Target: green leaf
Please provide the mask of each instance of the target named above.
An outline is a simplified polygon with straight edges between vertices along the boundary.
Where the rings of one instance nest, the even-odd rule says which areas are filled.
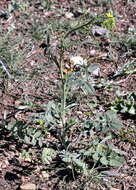
[[[61,154],[62,161],[66,162],[67,163],[72,163],[73,158],[75,158],[76,159],[78,155],[76,153],[72,153],[67,151],[62,151]]]
[[[98,144],[97,148],[96,149],[97,153],[102,156],[106,155],[107,153],[107,149],[106,145],[102,144]]]
[[[126,164],[126,162],[123,156],[121,156],[113,152],[112,152],[110,156],[109,165],[112,166],[121,166],[125,164]]]
[[[68,110],[66,109],[70,109],[78,105],[77,103],[73,103],[67,106],[66,107],[65,109]]]
[[[98,161],[100,157],[98,153],[96,152],[95,152],[92,157],[94,157],[92,158],[96,161]]]
[[[103,156],[102,158],[101,156],[100,162],[104,165],[108,165],[109,163],[109,162],[106,157],[107,156]]]
[[[111,129],[116,130],[120,130],[123,126],[122,122],[120,120],[116,119],[114,120],[110,123],[110,125]]]
[[[109,144],[109,148],[111,151],[116,153],[120,155],[126,155],[126,152],[123,151],[118,149],[118,148],[111,144]]]
[[[88,170],[87,165],[84,161],[83,163],[83,160],[79,159],[73,159],[74,166],[75,164],[76,166],[77,167],[85,173],[83,174],[87,174],[87,168]]]
[[[37,141],[35,137],[33,135],[32,141],[31,142],[33,146],[35,146]]]
[[[118,112],[125,113],[129,113],[131,115],[135,115],[136,113],[136,99],[135,92],[131,92],[133,93],[130,93],[126,95],[123,96],[123,98],[120,94],[121,97],[115,99],[115,103],[113,105],[112,103],[112,108],[113,108]]]
[[[25,143],[30,144],[30,140],[31,141],[30,137],[29,137],[26,135],[25,134],[24,141]]]
[[[104,143],[109,140],[112,139],[112,135],[110,134],[104,138],[101,142],[101,144]]]
[[[39,138],[41,135],[41,131],[39,129],[34,135],[35,138]]]
[[[112,120],[117,117],[116,112],[112,111],[113,110],[108,110],[105,114],[105,116],[107,120],[108,122],[108,120]]]
[[[122,157],[118,156],[118,157],[111,159],[110,158],[109,165],[112,166],[119,166],[117,167],[124,165],[125,163],[125,159]]]
[[[121,113],[126,113],[128,111],[128,108],[126,106],[123,106],[123,108],[120,110]],[[118,111],[119,111],[119,110]]]
[[[87,150],[82,150],[81,154],[82,152],[84,155],[85,156],[89,156],[90,157],[94,152],[95,154],[95,149],[96,148],[92,147]]]
[[[99,65],[97,64],[92,64],[87,68],[88,72],[92,72],[99,68]]]
[[[78,121],[77,117],[76,119],[73,119],[67,120],[67,126],[69,130],[69,127],[73,126],[74,125],[78,122]]]
[[[5,126],[6,129],[11,130],[12,130],[12,129],[16,123],[16,121],[12,121],[8,123],[9,124]]]
[[[94,95],[95,91],[94,87],[90,84],[88,82],[84,81],[82,87],[81,85],[81,89],[85,92],[83,93],[88,94]]]
[[[136,114],[136,110],[132,105],[128,112],[129,114],[134,115]]]
[[[43,144],[43,142],[41,138],[40,138],[39,137],[38,143],[41,148]]]
[[[80,159],[73,159],[73,161],[76,165],[78,167],[81,169],[82,169],[86,168],[86,164]]]
[[[112,110],[108,110],[105,114],[105,118],[109,127],[114,130],[120,130],[123,126],[121,121],[117,118],[117,114],[113,111]]]
[[[55,150],[51,148],[44,148],[42,152],[42,161],[46,164],[50,164],[52,162],[53,158],[55,158],[57,154]]]

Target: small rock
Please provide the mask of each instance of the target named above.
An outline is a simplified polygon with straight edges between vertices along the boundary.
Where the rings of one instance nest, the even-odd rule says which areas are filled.
[[[120,190],[120,187],[116,188],[111,187],[110,190]]]
[[[96,57],[96,51],[97,50],[93,49],[90,51],[90,56],[94,57],[95,55]]]
[[[0,161],[0,169],[2,169],[7,168],[7,167],[9,164],[8,160],[2,160],[4,161]]]
[[[79,111],[77,111],[77,113],[79,116],[83,115],[83,112]]]
[[[103,36],[101,37],[107,36],[108,32],[108,30],[102,27],[98,26],[94,26],[92,30],[92,34],[95,36]]]
[[[53,11],[48,11],[44,13],[44,17],[50,17],[54,15],[56,13]]]
[[[23,190],[36,190],[36,185],[32,183],[27,183],[25,184],[20,186],[20,189]]]
[[[74,16],[74,14],[70,12],[66,12],[65,15],[66,18],[68,19],[72,19]]]
[[[46,171],[42,171],[41,173],[41,177],[45,179],[49,179],[49,175]]]

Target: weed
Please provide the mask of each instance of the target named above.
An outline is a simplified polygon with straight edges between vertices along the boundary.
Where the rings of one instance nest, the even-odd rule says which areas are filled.
[[[42,154],[41,158],[45,164],[47,166],[59,158],[60,162],[59,171],[61,167],[71,170],[74,179],[80,174],[91,177],[95,168],[103,166],[119,166],[125,163],[122,152],[108,143],[112,138],[112,131],[116,132],[122,128],[122,124],[118,118],[115,112],[111,111],[94,115],[90,119],[90,115],[84,117],[83,112],[81,118],[76,114],[73,118],[72,113],[73,109],[80,109],[79,103],[69,101],[69,97],[73,98],[75,94],[84,94],[85,97],[91,96],[91,97],[95,96],[95,87],[92,73],[97,67],[97,65],[90,66],[87,61],[81,56],[71,56],[67,65],[65,62],[65,52],[68,48],[67,43],[67,38],[75,32],[95,22],[96,22],[96,17],[92,17],[90,20],[69,30],[66,34],[62,33],[59,42],[59,54],[56,53],[51,43],[52,39],[50,34],[47,34],[47,38],[45,44],[45,55],[49,58],[51,62],[55,64],[58,70],[60,91],[59,98],[55,101],[50,101],[46,107],[46,112],[42,115],[38,114],[38,119],[36,123],[36,127],[33,127],[26,122],[20,121],[14,123],[10,123],[5,127],[11,131],[13,135],[19,138],[25,143],[35,145],[42,147]],[[53,146],[49,143],[45,143],[48,134],[53,134],[59,143]],[[113,23],[107,26],[113,27]],[[75,130],[77,133],[73,134]],[[83,124],[80,124],[81,120]],[[98,134],[100,138],[97,137]],[[87,142],[84,140],[87,139]]]
[[[73,178],[75,178],[75,170],[83,172],[84,175],[89,175],[90,170],[88,161],[91,159],[95,164],[100,163],[103,165],[118,166],[126,162],[124,159],[121,152],[117,149],[111,146],[108,146],[104,143],[113,137],[105,137],[102,141],[97,140],[91,142],[90,149],[88,148],[89,144],[84,144],[87,147],[83,149],[76,149],[75,152],[71,151],[71,146],[73,146],[77,143],[80,144],[81,142],[82,133],[78,136],[76,140],[72,142],[69,138],[69,131],[72,130],[72,126],[76,124],[76,120],[72,120],[72,125],[67,123],[71,121],[67,117],[67,115],[73,106],[78,106],[75,104],[67,105],[67,100],[69,92],[71,92],[71,88],[76,84],[84,93],[89,94],[94,94],[95,91],[89,80],[88,75],[89,71],[92,71],[92,68],[88,67],[86,62],[80,57],[71,57],[71,63],[77,65],[77,61],[80,66],[80,70],[76,72],[72,69],[66,68],[63,61],[64,59],[64,46],[63,46],[65,38],[69,36],[73,32],[91,23],[89,22],[86,24],[84,24],[73,29],[68,32],[61,41],[61,50],[59,58],[50,51],[49,52],[50,56],[52,60],[56,65],[60,74],[61,82],[61,103],[54,103],[56,102],[49,103],[47,115],[46,114],[47,124],[54,125],[58,128],[59,135],[58,137],[61,143],[61,145],[64,150],[60,151],[56,151],[52,149],[47,150],[51,152],[48,154],[45,148],[42,158],[45,162],[46,158],[46,154],[51,157],[47,159],[52,161],[52,156],[51,151],[55,152],[67,166],[67,167],[71,169],[73,174]],[[102,114],[98,114],[96,120],[92,119],[87,119],[83,125],[84,127],[85,125],[87,130],[83,129],[84,133],[92,132],[92,130],[99,132],[105,133],[110,132],[113,130],[120,130],[122,126],[121,122],[117,118],[115,113],[111,111],[107,111],[104,115]],[[70,125],[71,129],[67,127]]]

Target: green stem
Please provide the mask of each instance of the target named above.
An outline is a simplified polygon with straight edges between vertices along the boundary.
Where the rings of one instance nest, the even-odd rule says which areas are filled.
[[[64,47],[63,42],[64,44],[64,39],[62,39],[61,42],[61,49],[59,62],[60,64],[60,71],[61,79],[62,85],[61,83],[62,89],[61,87],[62,91],[62,95],[61,106],[61,118],[62,126],[61,135],[63,139],[64,143],[65,141],[65,137],[66,135],[65,136],[66,120],[66,102],[68,91],[67,87],[68,88],[67,84],[68,80],[68,75],[66,74],[65,76],[63,72],[64,72],[64,67],[63,60],[62,60],[64,56]]]
[[[62,84],[62,95],[61,110],[61,115],[62,127],[63,127],[62,131],[62,135],[65,136],[65,132],[66,122],[66,116],[65,118],[66,112],[65,113],[66,109],[66,105],[67,93],[67,77],[66,75],[66,79],[63,79]]]

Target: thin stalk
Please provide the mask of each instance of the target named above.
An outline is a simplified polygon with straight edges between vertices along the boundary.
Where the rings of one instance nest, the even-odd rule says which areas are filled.
[[[63,79],[62,86],[62,94],[61,109],[61,119],[63,128],[62,131],[62,135],[65,136],[65,132],[66,122],[66,106],[67,92],[68,94],[67,87],[67,75],[65,79]]]
[[[64,84],[64,76],[63,72],[64,70],[64,66],[62,60],[64,53],[63,40],[61,42],[61,49],[59,62],[60,66],[60,72],[62,84],[63,87]]]
[[[65,145],[65,135],[66,119],[65,115],[66,101],[67,95],[66,95],[67,79],[68,78],[65,78],[63,71],[64,73],[64,66],[63,61],[64,51],[63,40],[61,40],[61,49],[59,61],[60,69],[61,86],[62,92],[61,107],[60,117],[62,125],[61,133],[61,137],[64,145]]]

